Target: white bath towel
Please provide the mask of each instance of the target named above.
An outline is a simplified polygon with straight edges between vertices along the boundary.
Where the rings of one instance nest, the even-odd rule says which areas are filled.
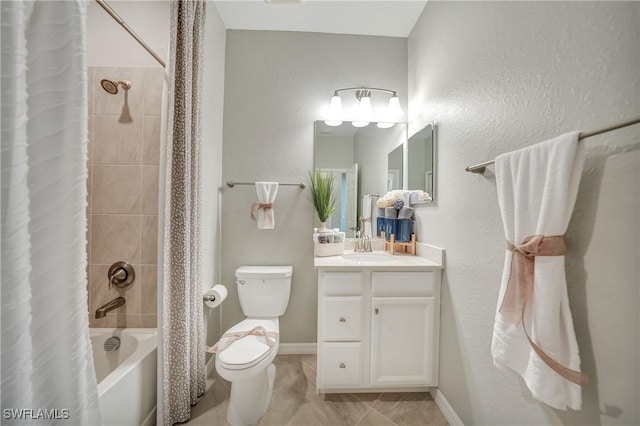
[[[495,365],[513,370],[524,379],[534,398],[555,408],[564,410],[568,407],[578,411],[581,407],[581,385],[568,380],[549,366],[554,364],[544,360],[547,355],[561,365],[580,374],[580,358],[570,310],[566,285],[564,255],[541,255],[534,258],[534,268],[530,273],[533,289],[525,304],[525,315],[514,322],[502,307],[510,279],[512,258],[520,254],[507,250],[495,321],[492,343],[492,352]],[[575,203],[584,162],[584,147],[578,141],[578,132],[573,132],[521,150],[499,156],[495,163],[498,198],[503,221],[506,240],[516,246],[521,245],[529,236],[562,236],[566,231]],[[543,351],[542,356],[534,347],[534,343]],[[532,343],[528,340],[526,332],[530,336]]]
[[[362,196],[362,217],[364,221],[364,232],[367,237],[372,238],[372,196],[369,194],[367,194]]]
[[[275,200],[278,188],[278,182],[255,182],[255,186],[258,200],[258,202],[253,204],[251,208],[251,215],[253,219],[257,221],[257,229],[275,229],[275,216],[272,204]]]

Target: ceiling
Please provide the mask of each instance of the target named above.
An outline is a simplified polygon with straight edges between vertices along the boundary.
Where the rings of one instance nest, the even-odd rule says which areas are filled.
[[[226,29],[288,31],[314,32],[399,37],[407,37],[415,24],[427,1],[409,0],[392,0],[388,1],[370,0],[347,1],[343,0],[272,0],[268,2],[261,0],[213,0]]]

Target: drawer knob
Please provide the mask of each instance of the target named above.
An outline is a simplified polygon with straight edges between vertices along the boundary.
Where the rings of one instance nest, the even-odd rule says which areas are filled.
[[[347,321],[346,320],[344,317],[340,317],[339,321],[343,323]]]
[[[342,369],[346,368],[346,365],[344,363],[340,363],[339,367]]]

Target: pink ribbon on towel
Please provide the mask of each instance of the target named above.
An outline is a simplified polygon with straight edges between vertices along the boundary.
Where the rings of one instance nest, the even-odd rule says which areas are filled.
[[[251,209],[251,217],[253,221],[257,221],[256,215],[255,214],[257,210],[262,209],[266,212],[267,210],[271,210],[272,208],[272,203],[268,202],[263,203],[261,202],[257,202],[252,204]]]
[[[585,373],[568,368],[554,359],[532,340],[525,326],[524,317],[527,303],[533,292],[534,282],[535,256],[562,256],[566,254],[566,248],[563,236],[551,236],[533,235],[524,239],[523,244],[515,245],[507,240],[507,249],[513,253],[512,257],[510,274],[502,303],[499,310],[505,320],[515,325],[522,323],[524,333],[536,354],[555,372],[571,382],[581,385],[588,383],[589,379]]]
[[[267,331],[263,326],[257,326],[250,330],[237,332],[225,333],[215,345],[211,347],[205,347],[205,351],[209,353],[219,353],[229,347],[232,343],[249,335],[260,336],[264,337],[266,344],[270,347],[272,347],[276,341],[279,335],[277,332]]]

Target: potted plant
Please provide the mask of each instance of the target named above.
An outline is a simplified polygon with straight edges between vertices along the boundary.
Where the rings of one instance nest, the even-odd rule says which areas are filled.
[[[328,231],[326,227],[326,222],[331,214],[335,211],[334,182],[334,175],[330,173],[324,173],[318,170],[314,172],[309,172],[311,197],[318,216],[321,223],[318,232],[322,233]]]

